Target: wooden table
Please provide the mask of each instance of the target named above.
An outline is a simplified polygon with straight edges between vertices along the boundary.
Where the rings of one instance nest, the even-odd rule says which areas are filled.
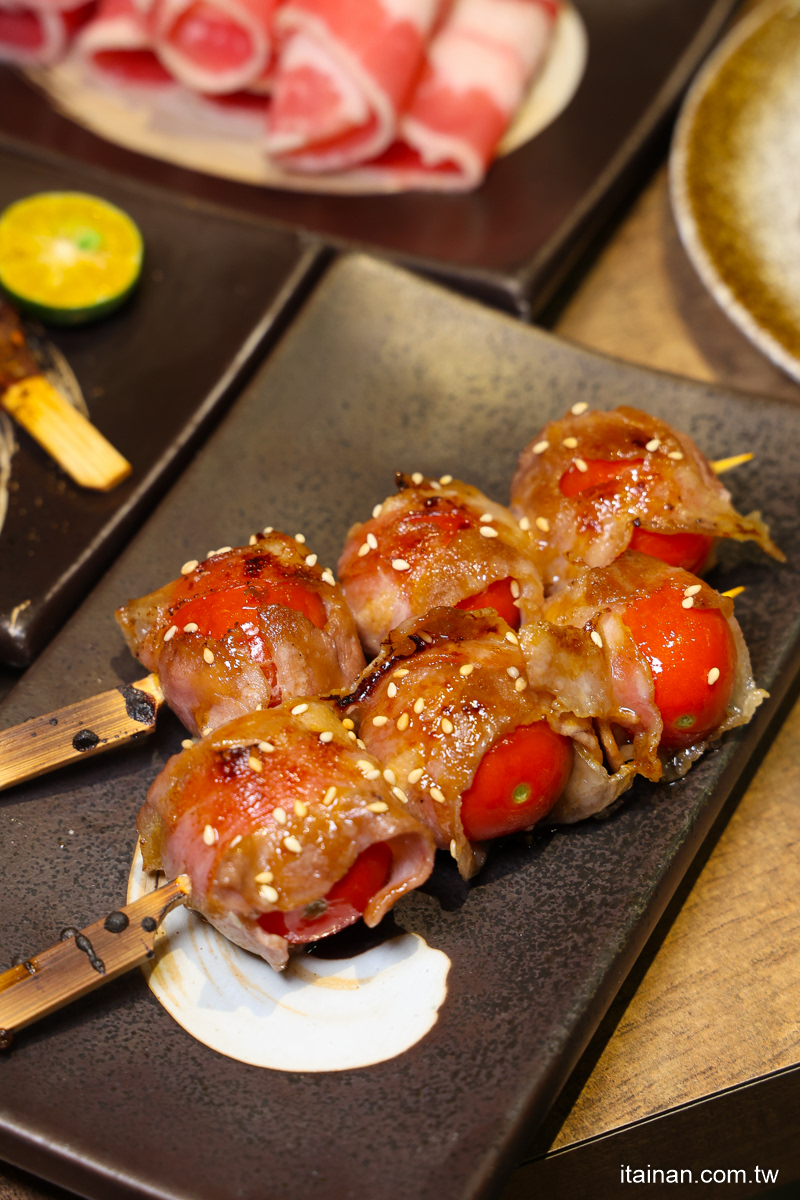
[[[779,1183],[800,1178],[800,783],[800,705],[793,708],[714,846],[679,892],[580,1063],[553,1114],[504,1194],[504,1200],[596,1200],[622,1194],[621,1168],[734,1169],[779,1169]],[[681,247],[669,209],[664,168],[635,202],[553,323],[560,335],[629,361],[800,403],[800,389],[754,350],[726,319],[698,280]],[[67,1193],[8,1167],[0,1172],[0,1200],[66,1200]],[[710,1185],[699,1196],[754,1196],[768,1190],[765,1183]],[[644,1186],[636,1196],[659,1195],[664,1189]]]

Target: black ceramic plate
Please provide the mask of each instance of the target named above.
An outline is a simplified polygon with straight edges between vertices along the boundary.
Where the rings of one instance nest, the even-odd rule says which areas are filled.
[[[98,194],[125,208],[140,226],[147,246],[142,284],[132,299],[116,316],[96,324],[51,333],[51,338],[67,358],[83,390],[93,421],[134,466],[130,479],[106,495],[77,488],[23,431],[18,436],[19,449],[13,460],[9,510],[0,534],[0,662],[24,667],[74,607],[166,487],[224,407],[312,277],[319,254],[298,236],[270,229],[249,219],[222,215],[209,207],[64,160],[3,146],[0,139],[0,210],[18,198],[43,190],[79,190]]]
[[[44,144],[66,146],[72,154],[142,177],[169,181],[182,191],[229,203],[293,227],[310,230],[340,245],[370,247],[500,306],[526,315],[538,309],[588,237],[634,179],[633,169],[715,39],[738,0],[575,0],[588,32],[589,64],[577,94],[562,115],[537,138],[493,166],[485,185],[475,193],[450,197],[423,193],[384,197],[325,197],[276,192],[216,180],[149,160],[107,144],[57,115],[10,72],[0,73],[0,125],[10,131]]]
[[[475,1200],[496,1194],[557,1094],[748,760],[796,669],[800,602],[798,510],[800,480],[785,450],[800,437],[800,410],[625,366],[579,350],[368,258],[351,258],[335,264],[224,424],[89,599],[7,699],[0,722],[9,724],[137,675],[113,622],[113,606],[174,576],[178,564],[214,545],[240,541],[266,522],[304,534],[324,562],[333,562],[349,525],[392,489],[394,469],[454,473],[504,500],[518,451],[543,423],[580,398],[592,405],[638,404],[690,432],[713,458],[748,448],[756,459],[729,480],[740,506],[762,508],[790,561],[781,568],[747,545],[725,546],[715,583],[748,587],[736,606],[751,648],[756,678],[773,692],[750,726],[727,737],[676,786],[639,786],[612,818],[498,846],[472,887],[462,883],[445,855],[429,884],[398,906],[396,922],[451,957],[449,992],[432,1032],[401,1057],[363,1069],[324,1075],[260,1070],[218,1055],[192,1039],[160,1007],[136,973],[21,1034],[15,1049],[0,1059],[0,1156],[93,1198],[130,1196],[299,1200]],[[52,944],[63,925],[88,923],[124,897],[137,808],[151,779],[184,735],[167,713],[155,741],[86,763],[0,797],[4,876],[0,902],[0,937],[4,959]]]

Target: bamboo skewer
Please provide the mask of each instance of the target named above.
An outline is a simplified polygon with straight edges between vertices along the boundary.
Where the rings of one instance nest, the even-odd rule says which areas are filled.
[[[60,942],[30,959],[20,961],[0,975],[0,1049],[7,1049],[17,1031],[153,957],[156,931],[167,913],[180,904],[185,903],[190,893],[190,883],[187,876],[181,875],[171,882],[80,930],[69,927],[62,930]]]
[[[150,675],[131,685],[118,687],[0,732],[0,791],[78,759],[88,757],[152,732],[155,727],[158,710],[165,701],[157,675]]]
[[[754,456],[752,452],[748,452],[709,462],[713,472],[718,475],[752,460]]]

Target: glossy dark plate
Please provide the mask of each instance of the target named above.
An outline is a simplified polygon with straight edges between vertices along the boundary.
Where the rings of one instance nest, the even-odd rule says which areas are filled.
[[[65,355],[80,384],[94,422],[134,466],[130,479],[106,495],[78,488],[22,430],[12,467],[10,508],[0,534],[0,663],[23,667],[38,653],[160,496],[215,421],[313,277],[320,253],[302,238],[244,218],[222,214],[208,206],[62,159],[4,145],[0,136],[0,210],[18,198],[42,190],[76,190],[96,193],[126,209],[141,227],[146,245],[145,269],[139,289],[123,309],[109,319],[79,328],[50,330],[51,339]]]
[[[241,541],[265,522],[303,533],[325,563],[334,561],[348,526],[392,490],[394,469],[453,472],[504,500],[518,451],[545,421],[581,398],[593,405],[638,404],[689,431],[713,458],[748,447],[756,459],[729,480],[742,508],[761,507],[790,560],[781,568],[747,545],[724,546],[718,586],[747,585],[736,607],[751,648],[756,679],[773,693],[750,726],[729,736],[678,785],[639,787],[610,819],[497,846],[484,873],[468,887],[445,855],[428,886],[401,902],[395,920],[450,956],[449,994],[429,1035],[408,1052],[379,1066],[325,1075],[265,1071],[224,1058],[194,1041],[162,1010],[138,975],[128,976],[19,1036],[15,1050],[0,1058],[0,1156],[92,1198],[132,1196],[296,1200],[475,1200],[496,1194],[555,1098],[757,745],[798,666],[800,480],[785,449],[800,437],[800,410],[631,367],[587,353],[371,259],[353,257],[335,264],[225,422],[95,591],[7,699],[0,720],[7,725],[137,675],[111,616],[115,605],[172,577],[182,561],[215,545]],[[136,812],[149,782],[184,735],[167,713],[154,740],[0,796],[4,880],[0,898],[0,952],[5,959],[52,944],[63,925],[88,923],[124,897]]]
[[[670,116],[682,92],[734,8],[738,0],[574,0],[589,33],[588,66],[580,88],[567,109],[541,135],[493,166],[483,187],[471,194],[454,196],[427,194],[355,197],[313,196],[273,191],[222,181],[158,163],[106,143],[56,114],[18,78],[0,70],[0,126],[17,135],[142,178],[166,182],[180,191],[230,204],[291,227],[310,230],[339,245],[365,247],[387,255],[501,307],[527,315],[536,311],[594,230],[633,183],[644,152]]]

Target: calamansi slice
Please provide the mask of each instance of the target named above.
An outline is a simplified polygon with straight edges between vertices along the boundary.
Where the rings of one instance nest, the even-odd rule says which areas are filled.
[[[50,192],[37,194],[15,202],[0,215],[0,286],[20,307],[53,324],[79,324],[109,314],[123,303],[140,277],[143,255],[143,239],[137,226],[124,211],[98,197],[78,192]]]

